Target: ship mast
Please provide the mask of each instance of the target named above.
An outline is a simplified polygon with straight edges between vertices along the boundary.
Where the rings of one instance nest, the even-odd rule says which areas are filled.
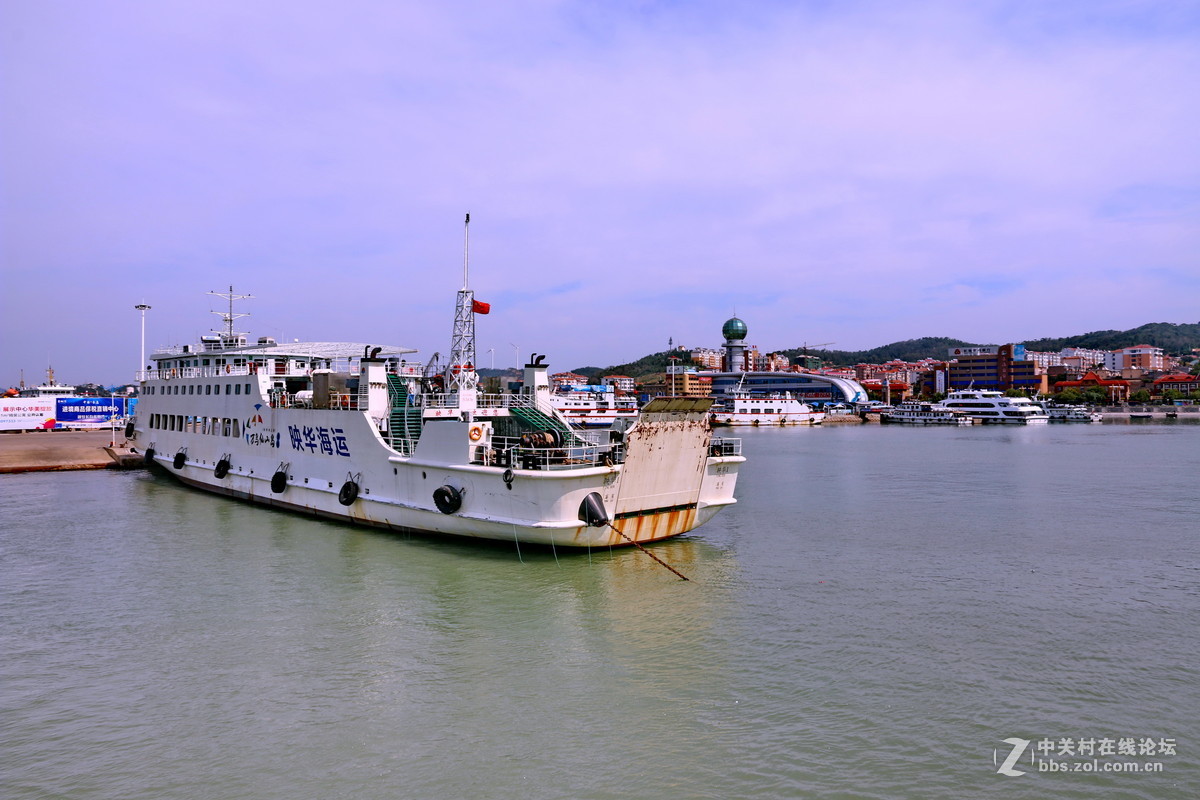
[[[479,382],[475,369],[476,352],[473,290],[469,290],[468,258],[469,254],[469,228],[470,216],[467,212],[464,225],[464,243],[463,288],[457,292],[456,308],[446,381],[448,392],[461,394],[466,390],[474,390]]]
[[[236,337],[240,332],[235,333],[233,326],[236,319],[250,316],[250,313],[234,313],[233,306],[235,300],[254,299],[250,294],[240,295],[234,293],[231,284],[227,293],[207,292],[210,295],[226,299],[228,303],[228,311],[224,312],[214,311],[209,312],[220,316],[226,329],[222,336],[224,343],[228,346],[235,341]]]

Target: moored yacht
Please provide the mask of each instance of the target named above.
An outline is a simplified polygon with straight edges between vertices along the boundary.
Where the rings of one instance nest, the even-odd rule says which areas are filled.
[[[916,400],[910,400],[899,403],[892,409],[882,412],[880,416],[881,422],[886,423],[920,425],[969,425],[975,421],[963,411],[928,402]]]
[[[1042,405],[1051,422],[1103,422],[1103,413],[1092,410],[1085,406],[1080,405],[1044,403]]]
[[[981,389],[966,389],[950,392],[941,404],[947,408],[960,411],[980,422],[987,424],[1040,424],[1048,422],[1049,417],[1042,408],[1027,397],[1009,397],[1000,391]]]

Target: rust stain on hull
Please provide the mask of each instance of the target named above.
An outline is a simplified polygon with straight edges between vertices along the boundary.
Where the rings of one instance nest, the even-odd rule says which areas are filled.
[[[693,507],[667,510],[662,512],[615,519],[613,525],[635,542],[644,543],[670,538],[687,532],[696,526],[697,509]],[[614,533],[612,537],[612,545],[629,544]]]

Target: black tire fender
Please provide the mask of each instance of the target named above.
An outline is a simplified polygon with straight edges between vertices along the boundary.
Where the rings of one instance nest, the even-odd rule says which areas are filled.
[[[452,514],[459,510],[462,504],[462,495],[460,491],[449,485],[442,485],[435,490],[433,494],[434,501],[439,511],[447,515]]]
[[[359,493],[359,486],[354,480],[348,480],[342,486],[339,492],[338,499],[340,504],[347,506],[353,504],[358,497]]]

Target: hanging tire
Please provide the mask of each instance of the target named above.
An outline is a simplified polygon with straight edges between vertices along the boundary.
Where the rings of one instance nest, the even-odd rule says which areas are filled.
[[[448,485],[443,485],[434,491],[433,496],[435,504],[440,512],[448,515],[456,512],[461,508],[462,498],[460,491]]]
[[[151,466],[154,465],[155,449],[153,448],[148,448],[144,454],[144,461],[147,466]]]
[[[126,423],[124,430],[124,435],[127,439],[133,436],[135,431],[135,423],[131,421]]]
[[[353,504],[358,497],[359,493],[359,487],[357,483],[351,480],[349,480],[344,483],[339,492],[338,498],[341,505],[346,506]]]
[[[174,456],[173,463],[174,469],[178,470],[182,469],[186,462],[186,452],[180,451]]]
[[[230,461],[227,459],[222,459],[216,463],[214,470],[214,477],[218,479],[222,479],[226,477],[230,469]]]
[[[281,470],[277,472],[272,476],[271,483],[271,488],[272,492],[278,494],[284,492],[287,487],[287,473]]]

